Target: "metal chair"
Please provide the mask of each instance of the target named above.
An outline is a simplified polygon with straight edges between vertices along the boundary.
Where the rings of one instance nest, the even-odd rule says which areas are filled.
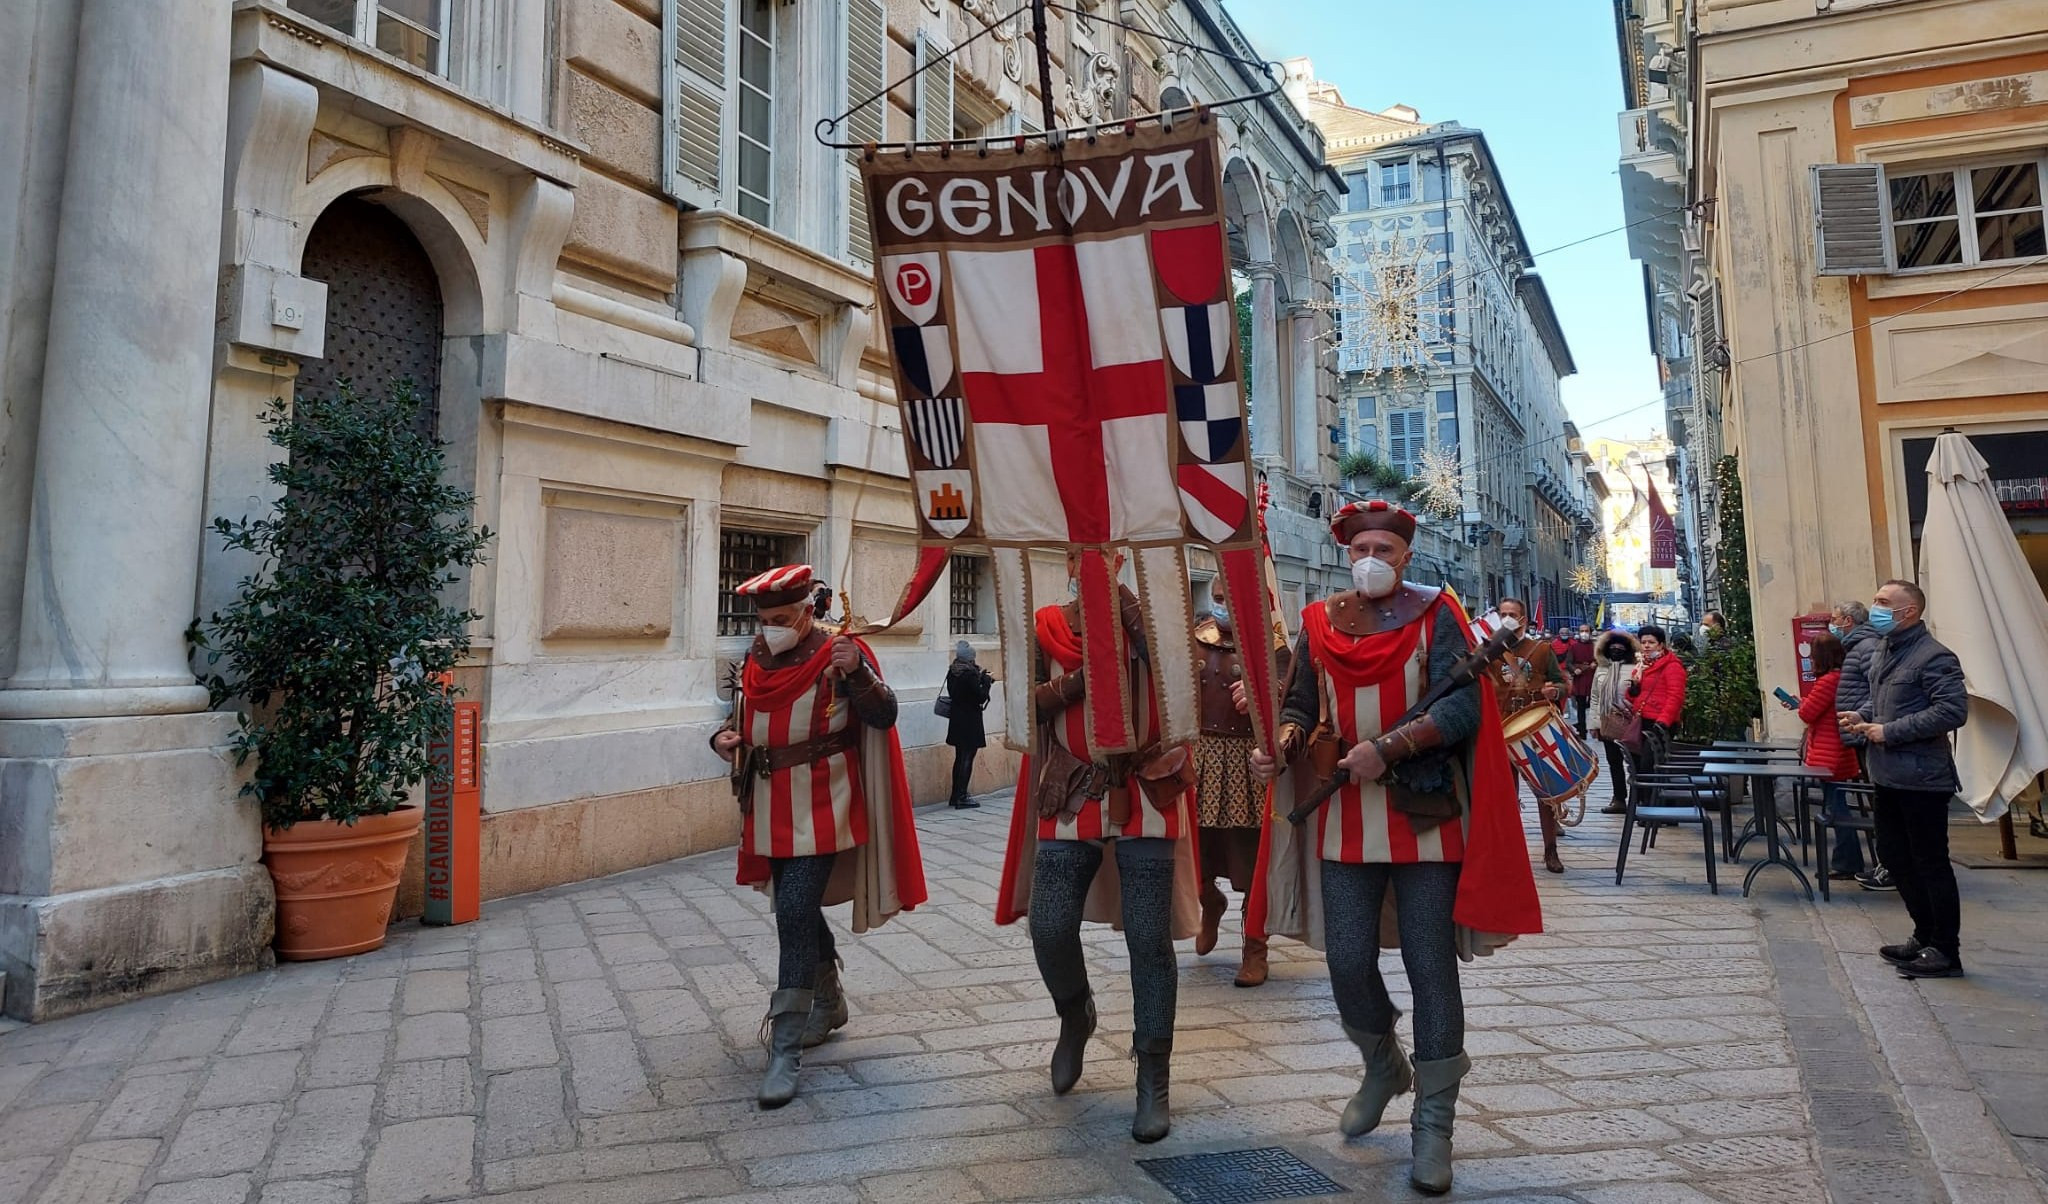
[[[1838,833],[1847,833],[1846,839],[1857,840],[1857,833],[1874,833],[1874,819],[1870,811],[1875,788],[1867,782],[1825,782],[1823,786],[1823,805],[1812,814],[1815,832],[1815,867],[1823,901],[1830,900],[1829,847],[1831,837],[1839,839]],[[1848,813],[1839,817],[1830,816],[1827,805],[1838,797],[1847,803]]]
[[[1634,829],[1640,825],[1643,829],[1643,852],[1649,850],[1656,829],[1694,824],[1701,825],[1706,872],[1711,894],[1718,894],[1714,824],[1701,796],[1707,790],[1689,774],[1639,774],[1635,780],[1648,801],[1638,802],[1637,791],[1631,790],[1626,807],[1618,851],[1615,882],[1621,885]]]

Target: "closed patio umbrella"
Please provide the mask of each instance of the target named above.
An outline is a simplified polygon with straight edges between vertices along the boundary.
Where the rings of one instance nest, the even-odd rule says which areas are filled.
[[[1958,656],[1965,672],[1970,705],[1967,725],[1957,733],[1956,754],[1963,798],[1986,823],[1997,820],[2048,766],[2048,616],[2048,604],[1999,505],[1983,458],[1965,436],[1951,430],[1936,438],[1927,468],[1930,484],[1920,552],[1919,581],[1928,598],[1926,621],[1932,633]]]

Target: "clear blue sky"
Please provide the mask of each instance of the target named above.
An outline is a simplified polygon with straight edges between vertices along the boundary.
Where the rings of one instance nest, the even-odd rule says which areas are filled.
[[[1661,407],[1647,406],[1607,423],[1597,420],[1658,398],[1655,363],[1648,350],[1640,266],[1628,256],[1625,233],[1614,233],[1551,255],[1544,251],[1624,224],[1618,184],[1620,69],[1610,3],[1598,0],[1226,0],[1227,10],[1270,58],[1311,57],[1317,77],[1337,85],[1347,103],[1374,111],[1405,103],[1428,121],[1455,120],[1484,131],[1559,316],[1579,371],[1561,386],[1568,409],[1585,433],[1634,437],[1662,427]]]

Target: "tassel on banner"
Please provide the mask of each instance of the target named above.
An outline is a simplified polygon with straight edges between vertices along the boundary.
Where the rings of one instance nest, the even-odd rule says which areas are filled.
[[[996,547],[992,551],[1005,695],[1005,739],[1011,750],[1031,752],[1032,696],[1036,640],[1027,555],[1021,548]]]
[[[1092,546],[1077,550],[1083,659],[1088,688],[1086,701],[1090,749],[1099,755],[1134,752],[1138,746],[1133,723],[1127,645],[1121,611],[1121,591],[1109,548]]]
[[[1191,637],[1194,621],[1187,583],[1189,579],[1185,549],[1179,546],[1153,546],[1135,550],[1136,573],[1160,715],[1160,743],[1171,745],[1193,741],[1200,735],[1199,674]]]
[[[1230,608],[1239,618],[1239,649],[1254,733],[1262,749],[1271,756],[1276,751],[1278,682],[1275,651],[1270,640],[1254,640],[1250,634],[1268,628],[1271,609],[1262,563],[1264,557],[1257,545],[1218,551],[1218,559]],[[1245,621],[1256,617],[1257,623]]]

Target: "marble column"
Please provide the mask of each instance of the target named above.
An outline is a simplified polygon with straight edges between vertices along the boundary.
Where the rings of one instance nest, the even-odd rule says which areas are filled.
[[[1301,306],[1293,306],[1280,324],[1281,336],[1286,341],[1281,353],[1289,357],[1291,368],[1289,379],[1291,396],[1284,401],[1291,409],[1293,442],[1290,452],[1295,473],[1309,480],[1320,480],[1320,458],[1328,444],[1328,432],[1320,418],[1317,390],[1318,380],[1318,360],[1322,344],[1317,337],[1317,314]]]
[[[81,0],[77,68],[56,247],[18,656],[13,675],[0,695],[0,718],[169,714],[202,710],[208,700],[188,667],[183,634],[192,616],[202,523],[217,266],[228,106],[229,0],[190,0],[174,6],[118,0]]]
[[[67,152],[52,241],[54,262],[33,473],[18,657],[0,698],[0,960],[7,1015],[43,1020],[269,965],[273,907],[256,808],[237,794],[246,777],[226,754],[236,717],[212,711],[188,664],[183,634],[193,614],[203,532],[228,116],[230,0],[187,0],[175,5],[116,0],[56,0],[79,17]]]
[[[1248,397],[1253,434],[1253,457],[1261,464],[1283,464],[1288,453],[1284,433],[1287,429],[1286,400],[1279,390],[1282,379],[1276,326],[1278,266],[1268,261],[1250,264],[1246,270],[1251,280],[1251,390]]]

